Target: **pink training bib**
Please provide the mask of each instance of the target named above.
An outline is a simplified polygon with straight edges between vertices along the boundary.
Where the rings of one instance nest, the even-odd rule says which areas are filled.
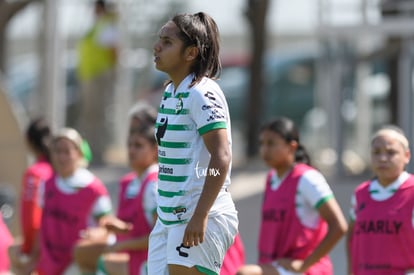
[[[355,193],[357,202],[356,209],[356,218],[352,235],[351,246],[352,264],[352,268],[354,275],[369,275],[373,274],[384,275],[403,275],[408,269],[414,269],[414,231],[412,222],[414,205],[414,176],[411,175],[390,198],[383,201],[376,201],[372,199],[369,190],[370,182],[364,182],[357,188]]]
[[[142,183],[139,191],[135,197],[127,198],[126,193],[128,185],[136,178],[128,174],[121,182],[121,187],[117,217],[126,222],[133,224],[133,229],[129,232],[125,234],[119,234],[116,238],[120,241],[127,239],[137,238],[138,237],[147,235],[151,232],[152,226],[148,222],[145,216],[145,212],[143,206],[143,199],[145,191],[149,184],[152,184],[158,180],[158,173],[156,170],[155,172],[149,173]],[[136,250],[127,251],[130,257],[129,264],[129,273],[135,275],[139,274],[140,267],[147,259],[148,249],[140,251]]]
[[[315,229],[304,226],[300,221],[296,213],[295,198],[300,177],[307,171],[314,168],[304,164],[296,164],[291,171],[276,190],[272,190],[270,180],[275,172],[273,169],[268,174],[262,209],[262,220],[259,239],[259,263],[270,263],[280,258],[304,259],[311,254],[325,236],[327,231],[327,225],[325,221],[321,219],[317,228]],[[305,274],[310,275],[328,275],[333,274],[332,264],[327,254],[311,267],[308,270]]]

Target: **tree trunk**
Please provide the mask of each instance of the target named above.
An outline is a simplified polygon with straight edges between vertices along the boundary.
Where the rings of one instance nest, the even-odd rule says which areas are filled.
[[[400,89],[399,84],[399,58],[401,50],[401,37],[396,36],[388,37],[386,44],[386,51],[391,54],[387,55],[388,61],[390,84],[390,92],[389,96],[390,106],[389,105],[391,116],[390,123],[397,124],[400,120],[398,112],[399,92]],[[391,18],[395,18],[402,17],[401,10],[398,9],[398,4],[403,1],[388,0],[384,0],[380,6],[383,19]]]
[[[6,32],[7,26],[11,19],[16,14],[30,3],[37,0],[23,0],[16,2],[9,2],[5,0],[0,0],[0,72],[4,72],[7,63],[6,56],[6,50],[7,46],[6,41]]]
[[[258,145],[258,138],[260,123],[262,116],[261,110],[263,89],[263,57],[265,50],[267,33],[266,26],[266,15],[269,4],[269,0],[248,0],[248,5],[246,13],[247,18],[251,27],[252,55],[250,69],[251,78],[246,109],[247,133],[247,157],[250,158],[254,157],[257,153]]]
[[[401,50],[401,38],[389,38],[387,42],[387,48],[395,49],[388,58],[389,73],[390,83],[390,92],[389,97],[390,107],[389,105],[391,115],[390,119],[390,123],[395,124],[399,123],[400,119],[398,112],[399,92],[400,89],[399,84],[399,77],[400,72],[399,67],[399,54]]]
[[[6,35],[5,28],[3,28],[0,24],[0,74],[5,71],[7,61],[6,58]]]

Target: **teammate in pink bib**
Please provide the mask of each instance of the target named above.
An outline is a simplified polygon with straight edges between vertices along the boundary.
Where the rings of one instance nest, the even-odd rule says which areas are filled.
[[[72,251],[74,244],[79,237],[79,232],[88,226],[87,222],[95,202],[99,197],[107,194],[105,187],[97,178],[93,178],[88,184],[88,186],[81,189],[77,192],[73,194],[66,194],[61,192],[57,187],[56,178],[46,183],[45,190],[46,199],[45,199],[42,223],[41,238],[41,256],[38,267],[41,274],[62,274],[72,261]]]
[[[128,198],[128,187],[132,185],[134,180],[137,180],[135,176],[132,180],[125,180],[121,181],[120,202],[117,215],[119,219],[132,225],[132,229],[128,232],[124,234],[117,234],[117,241],[120,242],[141,238],[147,239],[153,227],[154,223],[150,223],[146,217],[143,203],[147,188],[153,188],[149,185],[156,185],[158,177],[158,166],[153,164],[149,169],[136,195],[132,198]],[[128,249],[124,250],[129,253],[129,274],[137,274],[144,275],[139,271],[147,259],[147,248],[143,249]],[[156,208],[154,209],[154,215]]]
[[[51,152],[52,162],[57,173],[41,187],[41,198],[43,209],[42,220],[40,234],[40,258],[37,267],[38,275],[59,275],[64,274],[65,270],[70,266],[73,260],[73,249],[81,231],[86,228],[92,223],[97,223],[112,210],[109,197],[106,188],[99,179],[86,169],[82,167],[84,163],[83,155],[81,151],[82,138],[76,130],[69,128],[64,128],[59,131],[52,141],[51,146]]]
[[[356,188],[352,201],[350,229],[348,236],[349,274],[358,275],[404,275],[414,271],[414,176],[406,172],[405,168],[410,159],[409,143],[402,130],[394,126],[386,126],[375,133],[371,143],[371,161],[374,178],[361,184]]]
[[[267,275],[290,274],[325,275],[333,274],[332,264],[328,256],[329,252],[346,232],[347,226],[346,221],[338,204],[331,190],[324,177],[315,169],[311,167],[309,157],[299,141],[298,131],[291,120],[283,117],[274,120],[264,126],[261,131],[260,138],[260,153],[264,161],[272,168],[268,174],[266,184],[262,207],[262,219],[258,245],[259,251],[258,265],[246,265],[238,270],[237,275]]]
[[[88,230],[90,236],[79,241],[75,251],[75,257],[78,264],[84,274],[106,274],[129,275],[147,275],[146,264],[148,249],[148,238],[157,218],[156,211],[157,205],[156,201],[158,176],[157,156],[158,152],[154,131],[156,113],[146,107],[135,112],[131,118],[130,129],[128,139],[128,155],[130,167],[134,171],[124,176],[121,180],[118,201],[118,208],[116,217],[107,218],[104,224],[104,228],[92,228]],[[91,236],[97,232],[102,232],[101,236]]]
[[[276,191],[271,190],[271,185],[270,180],[275,171],[271,171],[268,178],[262,210],[262,222],[259,241],[259,263],[265,264],[270,263],[279,258],[304,259],[310,255],[324,238],[328,229],[326,221],[322,219],[319,220],[318,225],[314,228],[310,228],[303,225],[297,216],[295,206],[295,197],[297,192],[299,180],[303,173],[309,170],[314,169],[304,164],[296,164],[289,173]],[[307,274],[332,274],[332,265],[327,254],[316,263],[307,270]],[[275,202],[278,202],[276,207]]]
[[[21,188],[20,201],[20,227],[22,234],[21,238],[16,238],[14,243],[9,250],[9,254],[12,271],[17,274],[30,274],[35,268],[38,255],[39,237],[38,239],[41,222],[42,209],[39,203],[39,186],[52,177],[53,173],[52,167],[50,163],[49,145],[52,135],[51,130],[46,120],[42,118],[36,118],[31,121],[26,129],[25,136],[28,149],[34,158],[34,162],[26,169],[23,175]]]

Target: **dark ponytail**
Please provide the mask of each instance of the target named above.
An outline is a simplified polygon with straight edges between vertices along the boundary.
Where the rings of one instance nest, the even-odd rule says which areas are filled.
[[[35,151],[43,156],[50,162],[49,144],[51,139],[51,130],[47,122],[44,118],[38,118],[31,121],[28,126],[26,132],[26,137],[27,141],[30,145]]]
[[[178,37],[183,41],[184,49],[190,46],[195,46],[198,50],[198,55],[190,71],[195,74],[194,78],[190,86],[192,86],[200,81],[204,77],[215,78],[221,73],[221,64],[219,56],[220,45],[219,31],[214,19],[207,14],[202,12],[192,14],[179,14],[173,17],[172,21],[175,23],[179,30]]]
[[[297,162],[304,163],[306,164],[311,165],[311,160],[309,154],[308,154],[306,149],[302,144],[298,143],[298,145],[297,149],[295,153],[295,161]]]
[[[276,133],[279,135],[288,143],[292,141],[295,141],[299,144],[295,153],[295,161],[306,164],[311,165],[311,160],[308,153],[306,149],[300,142],[299,133],[293,121],[288,118],[284,117],[277,117],[269,122],[262,126],[261,131],[268,130]]]

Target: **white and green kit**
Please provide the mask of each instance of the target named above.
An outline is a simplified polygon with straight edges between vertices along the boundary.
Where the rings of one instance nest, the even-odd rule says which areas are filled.
[[[221,171],[209,167],[210,156],[203,141],[202,135],[214,129],[227,129],[228,141],[231,148],[231,130],[228,107],[223,92],[214,80],[203,78],[199,83],[189,88],[193,75],[189,75],[184,79],[176,90],[172,84],[167,86],[159,107],[156,129],[156,136],[158,144],[159,179],[158,186],[158,213],[160,221],[166,226],[176,224],[186,223],[191,217],[199,198],[207,175],[212,176],[218,175]],[[223,188],[211,210],[209,216],[213,216],[234,209],[234,202],[225,194],[230,182],[230,167]]]

